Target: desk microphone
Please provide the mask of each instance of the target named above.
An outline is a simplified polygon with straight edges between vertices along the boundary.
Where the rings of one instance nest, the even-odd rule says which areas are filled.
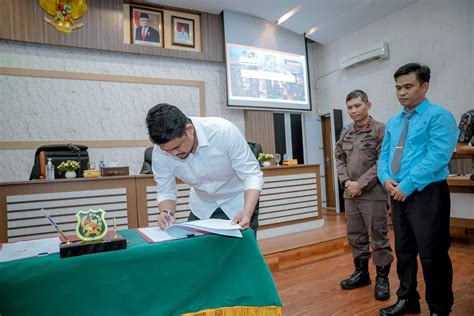
[[[76,151],[80,152],[81,150],[80,148],[75,145],[71,143],[69,145],[68,143],[68,148],[73,151]]]
[[[79,169],[79,177],[81,177],[82,168],[81,163],[81,159],[80,155],[81,149],[77,146],[71,143],[69,145],[68,143],[68,148],[72,151],[73,151],[77,152],[78,157]]]

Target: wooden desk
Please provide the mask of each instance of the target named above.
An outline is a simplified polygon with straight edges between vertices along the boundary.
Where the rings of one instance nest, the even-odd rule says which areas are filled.
[[[451,226],[470,228],[474,228],[474,180],[469,180],[469,176],[455,176],[453,177],[448,177],[447,181],[449,186],[451,199]]]
[[[258,239],[262,239],[321,227],[324,223],[321,212],[321,201],[320,174],[319,165],[311,165],[284,166],[275,166],[262,168],[264,175],[264,186],[260,199],[260,207]],[[155,226],[157,221],[158,207],[156,199],[156,184],[151,176],[136,176],[137,182],[138,223],[139,227]],[[189,215],[190,211],[188,204],[190,186],[178,181],[178,196],[176,216],[178,222],[185,221]]]
[[[74,234],[76,223],[74,215],[78,210],[103,208],[107,213],[106,218],[108,225],[112,225],[113,216],[117,219],[118,228],[122,229],[151,226],[155,225],[158,211],[156,199],[156,185],[152,175],[136,175],[132,176],[123,176],[82,179],[60,179],[51,181],[39,180],[4,183],[0,183],[0,242],[15,241],[25,239],[52,236],[57,235],[41,212],[42,207],[56,220],[66,233]],[[260,198],[259,239],[322,227],[320,176],[319,165],[297,165],[295,166],[277,166],[263,168],[265,184]],[[188,205],[189,187],[178,180],[177,222],[186,221],[190,211]]]
[[[24,181],[18,182],[0,183],[0,242],[15,241],[56,235],[54,229],[41,212],[42,208],[46,210],[62,228],[66,234],[75,234],[76,220],[74,214],[79,210],[84,210],[101,208],[107,211],[107,225],[112,226],[113,217],[117,218],[118,229],[125,229],[131,227],[138,227],[137,215],[136,186],[135,176],[118,176],[99,178],[61,179],[49,181],[43,180]]]

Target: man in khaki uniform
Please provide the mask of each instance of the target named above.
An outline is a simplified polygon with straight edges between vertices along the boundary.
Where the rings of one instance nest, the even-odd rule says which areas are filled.
[[[371,284],[368,268],[368,262],[372,252],[372,258],[377,270],[376,284],[374,292],[376,300],[386,300],[390,297],[388,276],[393,258],[387,234],[387,194],[377,177],[377,163],[385,130],[385,125],[369,116],[369,110],[372,105],[364,91],[360,90],[354,90],[347,95],[346,100],[347,111],[354,123],[343,131],[339,140],[336,144],[335,155],[337,166],[338,177],[345,190],[344,195],[348,240],[351,247],[354,259],[355,271],[348,279],[343,280],[340,284],[343,289],[352,289]]]

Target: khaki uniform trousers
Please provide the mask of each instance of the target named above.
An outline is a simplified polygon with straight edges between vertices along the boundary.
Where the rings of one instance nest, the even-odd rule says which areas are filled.
[[[388,217],[387,212],[387,200],[375,200],[351,199],[345,198],[345,210],[347,233],[349,243],[352,248],[352,253],[354,258],[368,259],[372,256],[373,261],[376,266],[385,266],[390,264],[393,260],[392,252],[387,234],[388,231],[387,224]]]

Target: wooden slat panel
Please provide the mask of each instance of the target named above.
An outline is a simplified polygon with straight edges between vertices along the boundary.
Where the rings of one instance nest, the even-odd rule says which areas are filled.
[[[262,215],[262,214],[269,213],[274,213],[287,210],[295,210],[303,208],[311,207],[313,210],[317,211],[317,202],[315,201],[310,201],[308,202],[300,203],[288,205],[289,204],[284,204],[272,207],[268,207],[264,208],[260,207],[260,219]]]
[[[43,236],[40,230],[37,235],[28,230],[25,236],[15,235],[15,239],[9,238],[9,224],[18,227],[34,224],[30,227],[36,230],[34,223],[30,221],[43,216],[39,210],[44,207],[47,212],[60,222],[75,222],[74,214],[80,209],[96,208],[100,207],[114,215],[126,223],[126,227],[137,227],[138,222],[137,217],[136,176],[118,176],[111,177],[84,179],[60,179],[53,181],[24,181],[0,183],[0,242],[10,241]],[[53,228],[47,221],[43,226],[48,227],[55,236]],[[107,192],[114,194],[107,197]],[[61,196],[70,197],[62,200]],[[7,203],[7,196],[9,200],[14,202]],[[82,197],[77,200],[76,195]],[[117,196],[118,192],[124,192]],[[86,196],[91,194],[92,198]],[[47,199],[53,197],[52,201]],[[26,220],[25,224],[21,223]]]
[[[120,224],[118,228],[156,226],[156,215],[158,211],[156,203],[156,185],[151,175],[141,175],[107,178],[62,180],[41,182],[29,181],[10,183],[0,183],[0,242],[19,240],[32,237],[57,236],[52,227],[47,223],[37,207],[52,202],[45,210],[54,217],[59,223],[68,225],[66,231],[72,233],[75,227],[75,219],[71,216],[78,211],[77,205],[67,205],[71,200],[96,207],[100,206],[108,212],[107,222],[110,216],[115,216],[120,222],[129,220],[127,225]],[[261,220],[260,224],[263,230],[295,224],[313,221],[320,218],[321,202],[319,198],[320,189],[319,172],[319,165],[299,165],[290,167],[265,168],[264,173],[267,184],[271,184],[270,188],[265,188],[260,201]],[[188,203],[189,193],[189,186],[185,185],[178,181],[179,193],[180,197],[178,207],[178,223],[186,220],[190,212]],[[14,232],[14,236],[9,238],[9,224]],[[294,188],[312,187],[312,189],[300,191]],[[108,198],[114,199],[118,197],[120,202],[109,202]],[[9,207],[18,209],[7,213]],[[60,196],[68,196],[68,199],[61,200]],[[17,235],[22,229],[24,236]],[[77,198],[76,194],[69,192],[75,192],[83,198]],[[298,185],[288,187],[288,183]],[[38,231],[37,235],[29,229]],[[11,202],[7,204],[7,195]],[[49,201],[47,197],[55,197]],[[47,227],[50,231],[43,232]],[[90,204],[91,200],[97,204]],[[30,198],[35,203],[30,203]],[[108,191],[109,195],[103,193]],[[123,192],[123,196],[118,193]]]
[[[8,228],[8,240],[12,241],[28,239],[32,237],[40,238],[46,234],[55,234],[55,230],[43,215],[40,209],[45,209],[48,214],[52,215],[57,223],[61,225],[62,230],[66,233],[75,234],[76,220],[74,215],[77,211],[92,208],[96,209],[101,208],[107,211],[106,215],[106,219],[112,226],[112,218],[115,217],[119,225],[128,227],[127,196],[127,192],[126,188],[117,188],[113,189],[93,190],[46,193],[36,194],[15,195],[7,196]]]
[[[59,32],[42,20],[42,16],[48,15],[40,8],[39,1],[23,0],[2,0],[0,9],[0,38],[5,39],[66,46],[87,48],[162,56],[219,62],[224,62],[223,25],[221,16],[208,13],[201,13],[202,44],[203,52],[196,52],[139,45],[132,45],[124,43],[124,22],[123,1],[98,0],[88,1],[89,8],[85,16],[76,22],[85,24],[85,26],[68,34]]]
[[[45,226],[38,226],[16,229],[9,229],[8,232],[9,242],[11,237],[22,238],[20,237],[33,236],[40,235],[44,233],[53,233],[57,234],[53,227],[51,225]],[[63,232],[67,235],[70,233],[75,234],[76,223],[63,223],[62,228]],[[117,218],[117,224],[123,225],[127,225],[127,218]],[[110,222],[110,226],[113,224]],[[109,227],[109,222],[108,225]]]
[[[260,206],[261,210],[262,208],[264,209],[268,207],[279,205],[291,205],[295,203],[310,201],[316,201],[315,197],[312,193],[311,195],[306,195],[299,197],[295,197],[284,199],[280,199],[280,195],[278,199],[277,199],[260,202]]]
[[[39,201],[55,199],[59,199],[76,198],[83,197],[87,198],[95,196],[100,196],[121,195],[126,194],[126,188],[116,188],[118,189],[94,190],[76,191],[56,193],[40,194],[30,194],[11,196],[7,196],[7,203],[12,203],[28,201],[30,202],[35,201]]]
[[[283,181],[287,181],[301,179],[313,179],[317,176],[316,175],[315,173],[300,173],[296,174],[289,174],[274,176],[264,176],[264,182],[266,183]]]
[[[17,220],[13,220],[9,219],[8,226],[9,229],[15,228],[32,226],[51,225],[49,221],[41,214],[41,217],[32,218]],[[74,215],[72,215],[76,213],[66,213],[62,216],[55,216],[54,219],[57,224],[59,224],[71,222],[72,219],[75,219]],[[127,214],[126,208],[122,210],[120,210],[109,212],[107,212],[106,219],[117,218],[125,218],[126,220]]]
[[[316,211],[314,207],[307,207],[305,208],[292,209],[288,210],[279,212],[274,212],[262,214],[261,213],[259,217],[260,221],[267,220],[265,219],[277,218],[281,219],[288,218],[291,216],[299,214],[305,214],[309,212],[314,212]],[[293,220],[294,219],[290,219],[289,221]],[[317,211],[316,213],[315,217],[317,215]]]
[[[16,204],[8,204],[8,212],[12,212],[24,210],[31,210],[35,209],[59,207],[68,206],[77,206],[92,205],[104,203],[108,203],[115,202],[119,203],[122,202],[126,202],[126,196],[121,195],[119,196],[112,196],[105,198],[103,197],[93,198],[71,199],[61,200],[45,201],[28,203]]]
[[[244,110],[245,134],[247,141],[253,141],[260,144],[262,147],[263,152],[270,153],[275,153],[275,142],[274,129],[273,112],[265,111],[258,111]]]
[[[86,207],[70,206],[72,207],[64,207],[44,208],[47,213],[51,216],[60,216],[64,214],[74,214],[81,210],[86,211],[90,208],[95,209],[101,208],[107,211],[107,215],[110,211],[123,210],[127,210],[127,203],[116,203],[114,204],[91,204]],[[14,220],[32,218],[41,216],[44,217],[42,213],[40,207],[32,210],[27,211],[13,212],[8,212],[8,220]]]
[[[309,219],[315,217],[319,217],[318,188],[317,173],[309,172],[299,166],[297,174],[288,173],[288,168],[282,167],[282,174],[269,176],[264,177],[265,182],[260,199],[260,225],[264,227],[270,225]],[[152,187],[147,187],[147,207],[148,221],[156,221],[156,216],[158,212],[155,191],[156,193],[156,186]],[[189,193],[189,186],[183,184],[179,187],[184,190],[178,193],[186,196],[186,199],[178,198],[177,214],[177,218],[185,220],[189,213],[188,197]],[[178,211],[187,211],[184,215]]]

